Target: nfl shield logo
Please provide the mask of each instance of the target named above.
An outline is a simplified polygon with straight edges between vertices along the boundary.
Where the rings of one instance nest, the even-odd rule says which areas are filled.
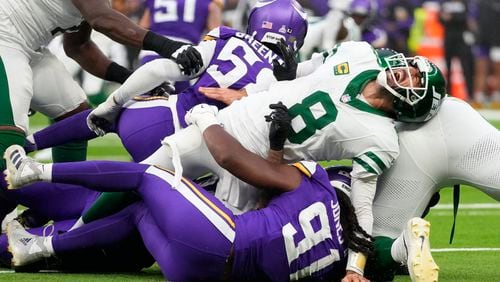
[[[339,64],[335,66],[334,67],[334,74],[337,75],[342,75],[349,74],[350,70],[349,71],[349,66],[347,62]]]

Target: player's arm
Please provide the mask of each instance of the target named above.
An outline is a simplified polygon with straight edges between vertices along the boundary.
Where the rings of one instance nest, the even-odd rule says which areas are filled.
[[[131,75],[132,71],[110,60],[107,56],[103,54],[99,48],[90,38],[92,29],[87,22],[83,22],[78,32],[70,33],[65,33],[63,39],[63,44],[65,52],[68,56],[74,60],[86,71],[100,78],[111,81],[122,83]]]
[[[213,106],[212,107],[205,104],[194,107],[186,116],[186,122],[197,125],[202,133],[206,144],[210,152],[218,164],[240,179],[256,187],[264,189],[284,192],[293,190],[300,184],[301,178],[300,172],[294,168],[290,166],[278,163],[272,163],[255,154],[248,151],[235,139],[220,126],[215,116],[216,110],[213,110]]]
[[[87,124],[91,130],[95,132],[98,136],[103,136],[108,130],[114,122],[121,108],[124,104],[135,96],[149,91],[166,81],[174,81],[189,80],[199,74],[189,76],[183,73],[178,65],[169,59],[156,59],[140,67],[116,90],[109,96],[105,102],[100,104],[97,108],[92,111],[87,118]],[[201,53],[206,66],[213,56],[215,47],[215,41],[205,41],[196,47]],[[201,73],[204,69],[200,69]]]
[[[104,34],[117,42],[134,47],[154,51],[166,58],[173,58],[180,65],[184,72],[190,74],[199,70],[202,65],[201,55],[189,45],[182,42],[172,40],[145,29],[136,24],[124,15],[112,9],[110,2],[106,0],[71,0],[74,5],[82,14],[84,18],[92,28]]]
[[[296,77],[300,77],[305,76],[315,71],[318,67],[322,65],[326,56],[328,56],[328,52],[324,51],[325,52],[314,53],[309,60],[298,63]]]
[[[222,13],[224,6],[223,1],[219,0],[214,0],[209,4],[208,9],[208,14],[206,22],[206,30],[210,31],[211,30],[222,25]]]
[[[140,20],[139,21],[139,26],[143,27],[141,28],[149,29],[151,24],[151,15],[149,10],[147,9],[146,9],[143,14]]]
[[[351,190],[351,200],[360,226],[370,235],[372,234],[373,224],[373,201],[376,189],[376,182],[378,178],[378,175],[372,175],[362,178],[352,177]],[[363,275],[367,257],[366,255],[358,252],[355,252],[349,249],[348,254],[348,261],[345,270],[354,272]]]

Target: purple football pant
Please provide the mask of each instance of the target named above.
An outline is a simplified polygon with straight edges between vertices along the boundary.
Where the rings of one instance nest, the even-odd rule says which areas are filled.
[[[206,279],[217,281],[222,277],[234,236],[234,216],[223,204],[212,195],[186,179],[175,189],[169,183],[174,179],[171,173],[158,168],[140,164],[103,161],[92,161],[88,162],[53,164],[53,181],[81,185],[89,188],[105,192],[118,191],[137,191],[144,201],[132,205],[109,217],[92,222],[73,231],[52,237],[55,253],[72,251],[83,246],[103,246],[127,236],[134,227],[138,229],[147,248],[158,263],[165,277],[170,280],[179,281],[188,281]]]

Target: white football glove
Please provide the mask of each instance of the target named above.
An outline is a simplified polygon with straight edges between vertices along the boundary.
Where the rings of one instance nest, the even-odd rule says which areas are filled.
[[[90,113],[87,118],[87,124],[90,129],[99,136],[103,136],[110,130],[116,119],[121,110],[121,106],[116,103],[112,95],[110,95],[105,102],[101,104]]]
[[[202,133],[210,126],[215,124],[219,124],[218,120],[217,120],[216,116],[218,112],[218,108],[216,106],[205,104],[200,104],[195,106],[188,111],[185,116],[185,120],[188,125],[195,125],[199,128]]]

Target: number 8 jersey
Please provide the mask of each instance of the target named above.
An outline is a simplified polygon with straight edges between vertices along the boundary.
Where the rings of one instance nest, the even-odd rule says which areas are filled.
[[[256,211],[247,212],[235,218],[236,230],[236,235],[234,243],[234,260],[232,281],[292,281],[311,276],[317,278],[327,278],[334,274],[338,275],[344,272],[346,255],[346,244],[343,239],[342,228],[340,224],[340,209],[335,191],[329,182],[326,172],[317,164],[313,162],[300,162],[293,165],[303,173],[300,185],[293,191],[283,193],[272,199],[266,208]]]
[[[399,147],[393,119],[381,111],[370,106],[360,94],[366,84],[374,80],[379,72],[383,70],[378,57],[372,47],[364,42],[344,42],[328,52],[323,53],[323,58],[312,73],[294,80],[275,83],[265,92],[245,97],[219,112],[218,118],[226,130],[241,142],[245,148],[262,156],[266,156],[269,146],[268,136],[269,125],[263,117],[271,112],[267,105],[281,101],[287,106],[292,117],[292,131],[285,144],[285,159],[291,162],[302,160],[311,160],[315,161],[349,159],[353,160],[353,180],[380,175],[384,169],[390,166],[399,153]],[[235,207],[246,210],[248,199],[241,198],[249,186],[235,179],[226,178],[224,183],[218,186],[217,196]]]

